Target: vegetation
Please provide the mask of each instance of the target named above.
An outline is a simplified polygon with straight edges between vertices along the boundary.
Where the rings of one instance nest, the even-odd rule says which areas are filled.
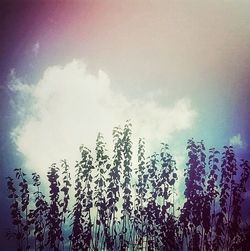
[[[241,220],[241,207],[247,181],[249,177],[250,166],[248,161],[242,160],[238,163],[232,146],[225,146],[221,155],[214,147],[208,151],[208,156],[203,142],[196,142],[191,138],[187,144],[187,162],[184,172],[185,183],[183,190],[183,205],[177,208],[175,199],[177,175],[176,162],[170,152],[168,144],[163,144],[159,153],[154,153],[150,156],[145,156],[145,143],[143,139],[139,139],[137,155],[137,161],[133,161],[131,133],[131,125],[128,121],[123,128],[119,127],[114,128],[113,133],[114,145],[112,158],[108,156],[108,152],[102,135],[98,134],[94,153],[84,145],[80,147],[81,159],[75,164],[75,178],[72,182],[67,161],[63,160],[60,165],[53,164],[48,168],[47,177],[49,186],[47,198],[41,188],[41,183],[39,174],[33,172],[30,183],[21,169],[15,169],[15,178],[7,176],[7,186],[9,193],[11,218],[13,226],[7,237],[16,240],[18,251],[25,250],[120,250],[145,250],[149,251],[158,250],[248,250],[249,227]],[[70,192],[74,188],[74,197]]]

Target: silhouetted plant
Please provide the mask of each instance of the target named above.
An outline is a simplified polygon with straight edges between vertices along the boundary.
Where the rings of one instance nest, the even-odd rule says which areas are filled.
[[[248,161],[242,160],[240,167],[242,171],[239,183],[233,183],[232,188],[232,212],[230,220],[229,231],[229,233],[231,241],[230,246],[229,245],[230,250],[240,250],[241,247],[245,237],[242,228],[241,209],[241,205],[243,201],[242,193],[246,192],[246,183],[249,177],[250,170],[250,166]]]
[[[35,190],[34,194],[35,209],[30,211],[30,215],[31,223],[35,224],[34,225],[34,230],[35,244],[34,248],[39,251],[44,250],[45,246],[45,240],[46,220],[46,216],[48,212],[48,204],[46,200],[45,201],[45,196],[41,191],[40,186],[41,184],[40,179],[40,175],[36,173],[32,173],[33,184],[36,188],[36,192]]]
[[[145,208],[146,234],[146,242],[147,246],[146,247],[149,251],[154,250],[159,243],[156,241],[158,226],[157,218],[158,218],[160,211],[160,206],[157,202],[157,196],[159,193],[158,181],[159,175],[158,165],[159,163],[158,155],[159,154],[155,153],[149,157],[146,166],[147,164],[148,184],[148,190],[149,196],[147,199],[147,203]]]
[[[138,167],[135,172],[137,175],[137,181],[135,185],[135,191],[136,195],[135,199],[134,218],[133,228],[135,229],[136,233],[134,237],[134,240],[136,247],[137,250],[143,250],[145,235],[145,226],[146,228],[145,217],[146,212],[145,210],[145,206],[147,190],[147,183],[148,175],[146,172],[145,151],[145,143],[143,139],[139,139],[138,150]]]
[[[205,232],[204,235],[204,246],[206,250],[213,250],[213,241],[215,237],[215,233],[216,213],[216,197],[217,199],[219,193],[218,190],[218,184],[217,184],[219,168],[218,166],[219,162],[219,157],[218,159],[219,152],[214,149],[216,148],[212,148],[210,149],[209,150],[209,159],[208,164],[209,170],[208,177],[206,185],[206,197],[204,206],[202,211],[203,215],[203,224]]]
[[[230,244],[230,238],[229,234],[230,220],[232,212],[233,207],[232,206],[232,194],[233,196],[232,190],[235,183],[234,177],[236,174],[237,169],[237,165],[234,152],[232,146],[224,147],[225,150],[222,155],[221,173],[220,184],[219,183],[220,188],[220,192],[219,203],[220,209],[216,216],[217,216],[215,241],[214,242],[214,248],[219,249],[220,246],[224,250],[228,248]]]
[[[168,152],[169,148],[167,144],[162,144],[163,146],[161,150],[160,157],[161,169],[158,182],[158,186],[160,191],[159,196],[162,200],[161,209],[160,230],[159,234],[160,238],[160,242],[162,246],[162,248],[166,248],[168,250],[178,250],[177,229],[177,222],[175,217],[174,208],[174,186],[176,182],[177,178],[176,167],[176,163],[171,154]],[[171,202],[171,195],[173,195],[173,199]]]
[[[131,182],[131,176],[132,168],[131,170],[132,160],[132,153],[131,146],[132,148],[131,135],[131,127],[132,125],[128,122],[127,122],[124,127],[122,143],[123,143],[123,184],[122,182],[123,195],[122,214],[121,218],[122,226],[120,236],[121,248],[120,246],[121,251],[126,250],[128,249],[129,243],[130,234],[132,230],[131,228],[130,230],[131,224],[132,207]]]
[[[196,251],[229,250],[246,250],[249,233],[247,225],[242,221],[241,212],[243,197],[250,172],[250,163],[243,159],[238,166],[234,151],[232,146],[225,146],[221,158],[219,152],[213,148],[209,149],[208,161],[206,161],[206,152],[203,142],[196,142],[192,139],[187,143],[188,160],[184,172],[185,180],[184,203],[178,216],[175,207],[175,186],[177,179],[177,173],[176,162],[170,153],[168,144],[162,144],[161,152],[156,152],[148,157],[145,156],[145,140],[139,139],[137,158],[137,167],[132,166],[132,154],[131,125],[128,120],[123,129],[116,126],[113,131],[113,140],[114,144],[112,160],[108,156],[105,143],[102,135],[98,133],[94,155],[87,147],[80,146],[81,160],[75,165],[75,189],[74,202],[70,203],[71,180],[69,166],[66,160],[62,161],[60,165],[52,164],[49,168],[47,175],[49,186],[49,200],[43,193],[39,174],[32,172],[33,190],[28,186],[28,179],[20,168],[14,170],[16,178],[7,177],[8,196],[11,201],[10,210],[13,228],[7,235],[17,241],[17,250],[64,250],[68,249],[73,251],[86,250],[157,251],[192,250]],[[69,243],[64,237],[69,233]],[[134,169],[136,177],[132,176]]]
[[[20,197],[21,201],[20,202],[22,218],[23,218],[22,223],[22,229],[24,237],[24,246],[25,250],[29,250],[30,248],[29,241],[29,237],[30,231],[29,226],[30,224],[28,218],[28,212],[29,198],[29,194],[28,183],[25,177],[26,175],[22,170],[21,168],[13,170],[16,172],[16,177],[19,181]]]
[[[109,170],[110,166],[110,160],[107,154],[106,145],[103,140],[103,136],[99,133],[97,137],[96,144],[96,166],[95,164],[97,174],[94,178],[94,204],[96,208],[96,218],[93,232],[94,238],[94,250],[102,250],[106,248],[105,245],[109,240],[108,224],[108,220],[106,200],[106,195],[105,191],[106,187],[106,180],[105,173]]]
[[[16,188],[15,189],[14,179],[10,177],[7,177],[7,186],[9,194],[8,197],[9,198],[11,199],[10,211],[12,220],[12,223],[14,226],[15,227],[14,232],[10,232],[8,233],[8,237],[10,238],[14,237],[17,241],[17,251],[22,251],[23,249],[23,237],[24,239],[23,228],[21,211],[19,203],[19,196],[18,196]]]
[[[91,217],[91,209],[93,205],[93,200],[92,196],[93,192],[91,187],[92,177],[91,170],[94,168],[93,163],[93,159],[91,155],[91,151],[85,146],[80,147],[81,156],[81,160],[77,163],[76,167],[77,175],[76,174],[75,194],[76,202],[73,209],[73,221],[72,234],[70,235],[71,245],[72,250],[90,250],[91,238],[92,238],[91,233],[92,224]]]
[[[61,225],[61,221],[62,221],[61,217],[60,206],[60,197],[59,193],[60,191],[59,172],[59,168],[55,165],[57,164],[52,164],[50,167],[47,175],[49,183],[50,193],[49,198],[50,196],[50,201],[47,215],[47,219],[46,224],[48,228],[48,237],[46,245],[47,245],[52,249],[55,251],[60,250],[60,244],[63,240]]]
[[[118,208],[117,204],[119,200],[120,194],[120,184],[122,165],[122,157],[123,159],[122,152],[123,148],[122,137],[123,135],[121,127],[115,127],[113,131],[114,149],[113,163],[110,169],[109,174],[107,180],[107,203],[109,223],[108,224],[110,229],[109,234],[110,238],[107,241],[107,249],[112,250],[118,249],[119,241],[118,228],[119,222],[117,218]]]
[[[206,198],[205,183],[205,150],[203,142],[195,143],[192,139],[188,141],[187,149],[188,151],[188,158],[187,167],[184,174],[185,176],[185,180],[186,188],[184,193],[186,200],[181,210],[180,221],[181,226],[182,230],[182,241],[184,246],[188,246],[189,250],[202,250],[203,246],[204,230],[203,213],[201,209],[205,207],[206,208],[205,202]]]
[[[61,166],[63,170],[62,175],[63,173],[63,186],[61,189],[61,190],[63,193],[63,199],[64,200],[60,201],[60,206],[62,209],[62,221],[65,221],[65,214],[69,212],[68,206],[70,197],[69,194],[69,190],[71,186],[71,178],[69,170],[69,165],[68,165],[66,160],[63,160],[61,164]]]
[[[69,207],[69,201],[70,197],[69,192],[71,185],[71,176],[69,170],[69,166],[66,160],[62,160],[61,165],[63,178],[62,182],[63,186],[62,185],[61,191],[63,194],[62,198],[59,202],[60,210],[60,225],[62,232],[62,245],[64,250],[64,244],[63,229],[64,231],[63,225],[66,221],[66,219],[70,212]]]

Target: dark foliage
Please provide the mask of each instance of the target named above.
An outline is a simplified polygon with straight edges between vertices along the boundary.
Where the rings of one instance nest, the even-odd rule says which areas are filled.
[[[41,192],[40,187],[41,183],[40,182],[40,176],[36,173],[32,173],[33,184],[37,189],[34,193],[35,209],[31,210],[30,215],[31,221],[34,225],[34,234],[35,242],[34,247],[35,245],[35,250],[39,250],[39,251],[44,249],[45,233],[46,225],[46,221],[45,221],[48,210],[48,204],[45,198],[45,195]]]
[[[47,174],[49,196],[45,196],[45,191],[42,187],[39,174],[33,172],[31,183],[21,169],[15,169],[15,178],[7,177],[7,185],[10,202],[10,211],[13,228],[6,236],[15,240],[17,244],[17,250],[93,250],[97,251],[102,250],[145,250],[149,251],[182,250],[204,251],[217,250],[249,250],[249,226],[242,220],[241,213],[243,198],[250,171],[250,163],[245,160],[238,161],[232,146],[225,146],[221,155],[216,149],[211,148],[207,153],[203,142],[196,142],[191,138],[187,144],[187,163],[184,172],[184,179],[185,183],[183,205],[176,208],[176,193],[177,171],[176,163],[170,152],[168,144],[163,144],[160,151],[149,156],[145,156],[145,143],[143,139],[139,140],[137,155],[137,167],[133,166],[133,148],[131,136],[131,125],[128,121],[123,128],[115,127],[113,131],[113,139],[114,145],[112,158],[110,158],[102,135],[98,134],[94,153],[84,145],[80,147],[81,159],[76,163],[73,196],[71,196],[71,184],[70,167],[64,159],[59,166],[52,164],[49,168]]]

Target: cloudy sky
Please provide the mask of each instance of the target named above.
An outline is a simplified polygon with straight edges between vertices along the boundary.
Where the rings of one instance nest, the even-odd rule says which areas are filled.
[[[1,191],[4,182],[3,178],[17,165],[24,165],[28,168],[45,173],[48,165],[63,158],[76,160],[79,145],[83,143],[93,148],[97,132],[101,131],[108,142],[111,142],[111,134],[113,126],[122,125],[129,118],[133,123],[134,138],[145,137],[148,148],[153,151],[163,141],[169,143],[178,158],[183,161],[185,145],[188,138],[203,139],[208,147],[215,146],[220,149],[226,144],[233,144],[239,155],[249,159],[250,129],[249,123],[250,91],[249,87],[250,69],[250,2],[242,0],[236,1],[170,1],[127,1],[89,1],[1,1],[0,8],[0,115],[1,166],[2,170]],[[0,199],[4,204],[6,193],[2,192]]]

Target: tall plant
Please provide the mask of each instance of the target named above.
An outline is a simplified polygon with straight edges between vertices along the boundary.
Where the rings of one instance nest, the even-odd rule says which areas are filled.
[[[8,238],[14,238],[17,242],[17,251],[22,251],[23,249],[23,240],[24,238],[22,218],[23,219],[21,212],[21,209],[19,200],[19,196],[17,190],[15,186],[14,180],[11,176],[7,177],[7,182],[8,194],[9,192],[8,198],[11,199],[10,212],[12,220],[12,223],[14,227],[14,230],[9,232],[8,235],[7,233]]]
[[[205,148],[203,142],[195,143],[193,139],[188,140],[187,148],[188,152],[188,158],[187,167],[184,174],[185,176],[185,183],[186,187],[184,192],[185,200],[183,207],[181,210],[180,220],[179,220],[182,233],[182,246],[188,246],[189,250],[201,250],[204,245],[204,226],[202,210],[201,209],[206,206],[205,204],[206,200],[205,181]]]
[[[208,175],[206,183],[206,194],[204,206],[202,210],[203,217],[204,235],[204,248],[207,250],[213,250],[213,242],[215,237],[216,215],[216,208],[217,200],[219,193],[218,188],[219,166],[219,153],[215,148],[211,148],[210,150],[209,148],[209,154],[208,169],[209,167]]]
[[[102,250],[106,248],[106,243],[109,242],[110,236],[109,237],[108,224],[107,206],[106,201],[106,173],[110,167],[110,160],[107,154],[106,145],[104,142],[103,136],[99,133],[97,137],[96,144],[96,160],[95,162],[96,174],[94,178],[94,204],[96,208],[96,216],[94,228],[93,232],[94,238],[94,250]]]
[[[47,216],[47,220],[46,224],[48,228],[48,237],[46,245],[50,246],[48,247],[54,251],[59,251],[60,249],[60,245],[63,240],[61,224],[60,202],[60,194],[59,196],[60,191],[59,172],[59,168],[57,167],[55,163],[50,166],[50,167],[47,175],[49,183],[50,193],[49,198],[50,196],[50,202],[49,204]]]
[[[147,185],[148,175],[146,172],[145,151],[145,142],[144,140],[140,138],[139,140],[138,147],[138,151],[137,155],[138,159],[138,167],[137,167],[135,172],[137,176],[137,180],[135,186],[135,191],[136,197],[135,195],[134,212],[134,219],[133,228],[134,228],[136,232],[136,236],[134,236],[134,238],[135,246],[136,250],[143,250],[144,245],[145,241],[145,227],[146,229],[145,214],[146,214],[145,207],[147,191]]]
[[[130,235],[132,230],[131,227],[132,205],[131,185],[132,159],[132,151],[131,130],[131,126],[132,126],[128,121],[124,126],[122,143],[123,145],[123,183],[122,181],[123,197],[121,222],[122,224],[120,237],[121,245],[121,250],[125,250],[124,251],[128,249],[131,235]]]
[[[232,146],[225,146],[222,154],[221,175],[219,187],[220,187],[219,203],[220,209],[217,214],[216,229],[216,236],[214,242],[214,248],[219,249],[220,246],[224,251],[228,248],[230,244],[230,237],[229,232],[230,220],[232,212],[233,207],[232,206],[232,201],[233,195],[232,190],[235,183],[234,179],[237,171],[237,165],[235,156],[234,151]]]
[[[36,191],[34,191],[34,197],[35,207],[30,213],[31,222],[34,224],[34,234],[35,242],[34,246],[35,250],[40,251],[44,250],[45,248],[45,244],[46,224],[46,218],[48,211],[48,204],[45,198],[45,196],[42,192],[40,186],[41,186],[40,175],[36,173],[32,173],[33,185],[34,186],[36,187]]]
[[[85,146],[80,147],[81,156],[81,160],[77,163],[76,168],[75,196],[76,201],[73,210],[72,214],[73,214],[72,232],[70,236],[71,244],[71,250],[75,251],[80,250],[88,250],[90,249],[92,237],[91,232],[92,225],[91,214],[91,209],[93,205],[93,193],[92,189],[91,184],[93,178],[91,172],[94,167],[93,163],[93,159],[91,155],[91,151]]]
[[[109,226],[109,234],[110,238],[108,240],[107,246],[109,250],[114,250],[119,248],[118,227],[120,222],[118,220],[118,205],[120,194],[120,186],[121,178],[122,162],[123,158],[122,154],[123,146],[122,138],[123,134],[121,127],[115,127],[113,131],[114,149],[113,162],[108,174],[107,183],[108,184],[107,189],[107,202]]]

